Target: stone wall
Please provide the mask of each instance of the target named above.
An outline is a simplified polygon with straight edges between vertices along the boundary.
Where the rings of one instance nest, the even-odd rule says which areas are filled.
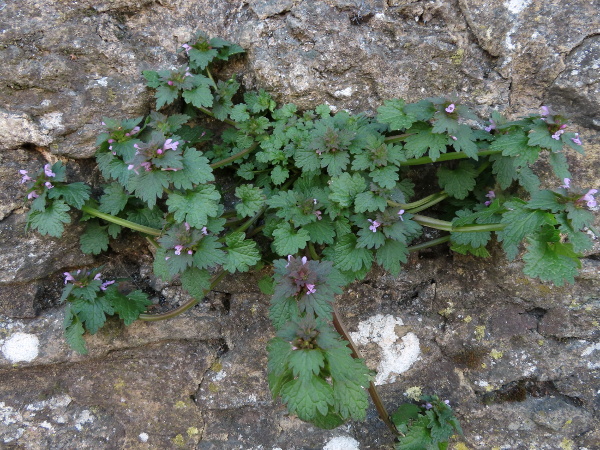
[[[587,150],[586,156],[569,156],[578,185],[600,188],[600,0],[432,0],[56,0],[0,0],[0,314],[0,448],[169,448],[228,449],[391,448],[392,439],[372,408],[365,423],[353,423],[333,431],[319,431],[287,415],[279,403],[272,403],[265,380],[266,342],[272,333],[267,318],[268,299],[254,288],[258,274],[230,277],[212,295],[183,317],[160,323],[137,323],[126,329],[115,320],[89,340],[90,356],[78,356],[65,345],[61,331],[62,310],[58,303],[64,270],[105,263],[113,273],[144,281],[171,298],[185,300],[178,286],[165,286],[151,276],[151,257],[142,241],[113,244],[111,261],[81,254],[74,223],[60,240],[27,233],[18,169],[36,170],[47,161],[69,160],[70,179],[98,179],[92,158],[102,116],[130,117],[148,114],[153,96],[145,88],[141,70],[165,68],[182,62],[175,51],[199,29],[240,44],[247,50],[246,56],[227,68],[248,89],[265,88],[280,102],[294,102],[306,109],[325,102],[333,108],[372,113],[386,98],[401,97],[409,101],[437,95],[454,95],[486,117],[493,108],[513,117],[534,112],[543,104],[568,113]],[[451,400],[466,432],[455,440],[452,448],[553,449],[600,449],[599,411],[600,243],[586,257],[576,285],[558,288],[523,277],[519,262],[507,264],[499,252],[491,261],[477,261],[439,249],[420,252],[397,279],[376,271],[339,299],[340,309],[352,332],[362,333],[370,365],[390,375],[382,379],[382,395],[390,409],[402,402],[404,390],[417,385]]]

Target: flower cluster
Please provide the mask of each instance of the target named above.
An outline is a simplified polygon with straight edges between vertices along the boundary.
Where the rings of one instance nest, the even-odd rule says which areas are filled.
[[[64,283],[65,285],[69,283],[73,284],[77,287],[85,287],[89,285],[92,281],[98,281],[101,283],[99,287],[100,290],[104,291],[111,285],[115,283],[115,280],[110,280],[102,282],[102,275],[100,272],[96,273],[93,271],[89,271],[85,272],[81,270],[77,270],[76,272],[72,273],[68,272],[64,272],[63,274],[65,278]]]
[[[43,170],[43,175],[44,176],[40,177],[41,173],[38,175],[38,179],[32,187],[34,188],[27,194],[27,199],[33,199],[39,197],[40,193],[39,191],[43,185],[46,189],[51,189],[55,186],[47,179],[56,177],[56,174],[52,170],[52,166],[49,164],[45,164]],[[21,184],[25,184],[33,179],[29,175],[27,170],[22,169],[18,171],[22,178],[21,180]]]
[[[287,259],[288,263],[284,266],[290,270],[289,276],[296,287],[296,294],[300,292],[304,289],[306,289],[306,294],[309,295],[316,292],[317,274],[313,271],[310,270],[307,257],[305,256],[298,260],[291,255],[288,255]]]
[[[597,201],[594,196],[598,193],[598,189],[589,189],[585,194],[577,199],[575,203],[577,204],[581,204],[585,203],[588,208],[593,208],[597,206]],[[567,178],[563,178],[563,184],[559,187],[566,189],[571,189],[571,179]]]
[[[180,146],[180,141],[173,138],[165,139],[162,133],[153,133],[150,142],[134,144],[135,152],[133,159],[128,164],[128,170],[132,170],[138,175],[140,167],[147,171],[151,171],[155,169],[167,171],[176,171],[183,168],[182,157]]]

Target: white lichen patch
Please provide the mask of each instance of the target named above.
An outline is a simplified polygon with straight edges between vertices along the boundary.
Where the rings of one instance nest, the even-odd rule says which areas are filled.
[[[144,443],[148,441],[149,437],[149,435],[147,433],[143,432],[139,434],[139,440]]]
[[[358,331],[350,334],[352,339],[359,345],[366,345],[373,342],[381,348],[380,361],[377,370],[377,375],[375,379],[375,385],[387,384],[395,382],[397,375],[406,371],[418,360],[420,353],[420,344],[417,335],[411,331],[399,338],[395,331],[396,327],[404,325],[402,320],[391,315],[386,315],[378,314],[365,321],[359,323]]]
[[[337,98],[344,97],[350,97],[353,93],[353,88],[349,86],[344,89],[335,91],[333,95]]]
[[[78,431],[82,431],[84,425],[88,423],[91,424],[94,422],[95,416],[88,410],[83,410],[80,415],[76,418],[75,423],[75,427]]]
[[[22,362],[20,361],[31,362],[39,355],[39,340],[37,336],[32,334],[17,332],[7,339],[2,346],[1,350],[4,357],[12,363]]]
[[[504,6],[507,8],[510,13],[514,14],[518,14],[524,10],[531,2],[531,0],[508,0],[504,2]]]
[[[323,448],[323,450],[359,450],[359,442],[351,437],[345,436],[338,436],[330,440]]]

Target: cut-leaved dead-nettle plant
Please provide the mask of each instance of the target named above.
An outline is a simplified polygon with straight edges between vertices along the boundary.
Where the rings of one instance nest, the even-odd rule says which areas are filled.
[[[68,304],[64,325],[67,342],[80,353],[87,353],[84,332],[96,333],[109,315],[117,314],[128,324],[137,319],[151,321],[172,318],[193,306],[228,273],[244,272],[261,265],[273,265],[273,276],[259,282],[262,291],[272,295],[270,315],[276,335],[268,344],[268,382],[274,397],[280,396],[291,413],[318,426],[331,429],[350,419],[364,420],[370,394],[382,419],[398,436],[397,449],[446,448],[448,437],[461,429],[448,404],[433,395],[403,405],[389,417],[372,381],[373,375],[358,354],[333,303],[347,284],[365,277],[374,263],[396,276],[411,252],[447,242],[453,252],[489,258],[486,246],[495,238],[512,261],[523,248],[524,274],[560,285],[573,282],[580,266],[579,255],[590,247],[596,189],[582,189],[571,181],[564,148],[582,152],[580,136],[567,130],[566,119],[543,106],[541,113],[510,122],[497,112],[484,122],[457,100],[435,97],[408,104],[399,99],[384,101],[374,117],[332,111],[327,104],[302,112],[292,103],[279,107],[266,91],[240,93],[240,85],[234,78],[216,81],[210,68],[244,52],[240,46],[199,33],[181,49],[189,61],[179,69],[142,72],[149,87],[155,91],[157,110],[169,106],[170,115],[155,111],[148,116],[123,120],[103,118],[104,132],[98,136],[97,164],[105,180],[101,195],[91,196],[91,187],[81,182],[66,183],[63,163],[46,164],[36,176],[20,171],[31,201],[27,226],[45,235],[60,237],[73,209],[81,211],[86,227],[81,237],[81,251],[95,255],[107,250],[125,227],[146,235],[155,249],[154,273],[167,282],[176,278],[194,299],[166,313],[148,314],[149,299],[141,290],[123,294],[111,280],[103,280],[99,269],[66,273],[63,300]],[[411,167],[436,164],[437,188],[415,200],[414,183],[405,175]],[[530,166],[540,158],[548,160],[558,179],[555,189],[540,189],[540,181]],[[214,174],[233,181],[236,203],[223,201],[224,193]],[[446,233],[428,242],[423,239],[423,226]],[[422,214],[434,206],[437,218]]]

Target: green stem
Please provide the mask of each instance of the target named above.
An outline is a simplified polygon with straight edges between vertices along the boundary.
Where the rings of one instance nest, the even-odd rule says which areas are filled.
[[[253,151],[258,145],[259,144],[255,142],[255,143],[246,149],[243,150],[223,160],[217,162],[210,165],[211,168],[214,169],[221,167],[228,164],[237,159],[241,158],[246,155]]]
[[[407,248],[409,252],[412,252],[421,250],[435,246],[449,241],[450,239],[450,235],[447,235],[442,237],[428,241],[424,243],[414,245]]]
[[[409,203],[400,203],[389,200],[387,202],[388,205],[402,208],[403,209],[408,210],[420,207],[437,198],[443,196],[440,201],[444,199],[448,196],[443,190],[441,192],[433,194],[416,201]]]
[[[401,166],[406,166],[421,165],[452,160],[463,159],[471,158],[472,157],[462,152],[452,152],[443,154],[438,158],[434,161],[429,157],[422,157],[413,159],[400,163]],[[486,156],[491,155],[498,154],[502,152],[501,150],[486,150],[478,152],[478,156]]]
[[[204,107],[200,107],[199,110],[205,114],[213,118],[216,118],[213,112],[208,109]],[[238,128],[238,123],[234,121],[227,118],[226,118],[221,121],[236,128]]]
[[[498,223],[491,224],[469,225],[458,227],[453,227],[451,222],[432,218],[430,217],[417,214],[413,216],[413,220],[424,226],[450,232],[470,232],[493,231],[502,231],[506,226],[506,224]]]
[[[312,259],[317,261],[321,259],[320,258],[316,251],[316,250],[312,242],[308,242],[308,247],[311,258]]]
[[[159,236],[162,234],[162,230],[157,229],[145,226],[108,214],[103,213],[95,209],[88,206],[84,206],[80,209],[91,216],[96,217],[121,226],[137,231],[154,236]]]
[[[139,319],[143,321],[158,321],[172,318],[177,316],[188,310],[197,304],[202,298],[216,287],[222,280],[227,273],[226,271],[222,270],[213,276],[209,288],[203,290],[203,296],[199,298],[193,298],[180,306],[179,307],[162,314],[140,314]]]
[[[398,435],[398,431],[391,421],[388,413],[373,381],[371,381],[368,391],[381,419],[387,426],[393,434]],[[353,358],[360,359],[360,354],[358,349],[351,338],[345,326],[341,320],[335,303],[333,306],[333,324],[336,330],[347,342],[350,349],[351,349]]]
[[[386,137],[384,140],[385,143],[393,143],[404,140],[405,138],[414,134],[416,133],[406,133],[404,134]]]

